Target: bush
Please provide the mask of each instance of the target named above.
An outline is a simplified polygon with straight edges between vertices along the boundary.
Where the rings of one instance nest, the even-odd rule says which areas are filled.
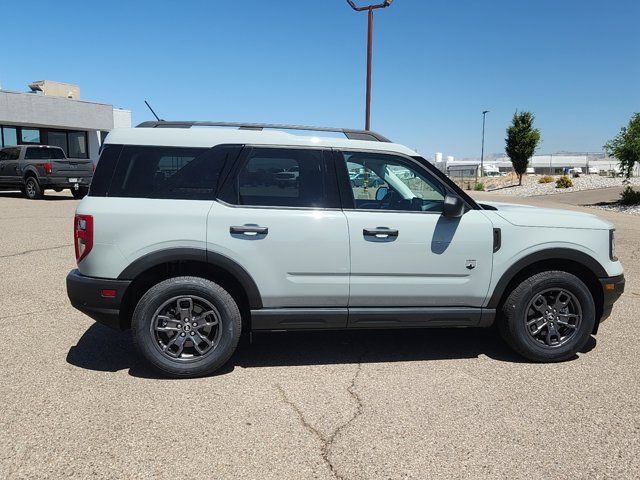
[[[556,180],[556,188],[561,188],[565,189],[573,186],[573,183],[569,177],[565,175],[562,176]]]
[[[485,191],[485,187],[484,183],[480,182],[479,182],[475,184],[474,189],[476,191]]]
[[[640,204],[640,191],[635,191],[632,187],[628,185],[621,194],[620,204],[625,205],[636,205]]]
[[[554,179],[552,176],[548,175],[543,175],[538,181],[538,183],[543,184],[550,183],[554,181]]]

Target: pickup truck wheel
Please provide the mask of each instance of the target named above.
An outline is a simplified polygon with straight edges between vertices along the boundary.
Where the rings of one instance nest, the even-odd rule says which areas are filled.
[[[143,295],[135,309],[132,320],[133,338],[139,352],[153,367],[165,375],[182,378],[203,376],[212,373],[226,363],[236,349],[241,333],[241,316],[237,305],[229,293],[216,283],[197,277],[176,277],[161,282],[150,289]]]
[[[587,286],[576,276],[562,271],[548,271],[533,275],[525,280],[510,293],[502,308],[502,317],[499,324],[501,334],[507,343],[525,358],[538,362],[557,362],[572,358],[588,341],[595,324],[595,306],[593,298]]]
[[[85,187],[79,187],[77,190],[72,188],[71,191],[72,194],[75,199],[81,199],[85,197],[88,193],[89,188]]]
[[[32,176],[26,177],[25,183],[24,192],[27,198],[34,200],[35,199],[41,199],[43,196],[43,192],[36,178]]]

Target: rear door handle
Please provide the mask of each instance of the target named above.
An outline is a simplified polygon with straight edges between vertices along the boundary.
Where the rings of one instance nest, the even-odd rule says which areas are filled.
[[[268,235],[268,227],[253,226],[245,225],[243,226],[230,226],[230,234],[243,234],[248,236],[263,235]]]
[[[379,227],[375,228],[363,228],[363,236],[370,236],[378,238],[382,238],[397,237],[400,232],[396,229],[391,229],[384,227]]]

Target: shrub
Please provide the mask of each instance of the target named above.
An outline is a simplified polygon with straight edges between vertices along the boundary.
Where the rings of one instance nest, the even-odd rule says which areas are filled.
[[[625,205],[636,205],[640,204],[640,191],[635,191],[632,187],[628,185],[621,194],[620,204]]]
[[[476,191],[485,191],[485,187],[484,183],[480,182],[479,182],[475,184],[474,189]]]
[[[543,184],[550,183],[554,181],[554,179],[552,176],[548,175],[543,175],[538,181],[538,183]]]
[[[570,178],[565,175],[562,176],[556,180],[556,188],[561,188],[565,189],[573,186],[573,183]]]

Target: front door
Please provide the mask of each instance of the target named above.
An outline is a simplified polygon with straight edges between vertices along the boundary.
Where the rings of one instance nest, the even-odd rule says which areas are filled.
[[[231,173],[209,215],[207,237],[209,251],[219,253],[229,257],[244,268],[254,280],[261,295],[264,309],[342,308],[336,327],[345,326],[349,284],[349,240],[346,216],[341,210],[331,152],[320,149],[256,147],[245,147],[235,171]],[[260,317],[254,315],[253,328],[278,328],[272,324],[260,326]]]
[[[486,297],[492,271],[493,231],[491,221],[479,210],[469,210],[461,218],[449,218],[442,215],[446,187],[413,159],[393,154],[345,151],[340,154],[346,168],[339,171],[343,175],[357,173],[376,180],[376,187],[369,187],[367,180],[362,187],[352,182],[353,208],[345,210],[349,227],[351,250],[350,307],[480,307]]]

